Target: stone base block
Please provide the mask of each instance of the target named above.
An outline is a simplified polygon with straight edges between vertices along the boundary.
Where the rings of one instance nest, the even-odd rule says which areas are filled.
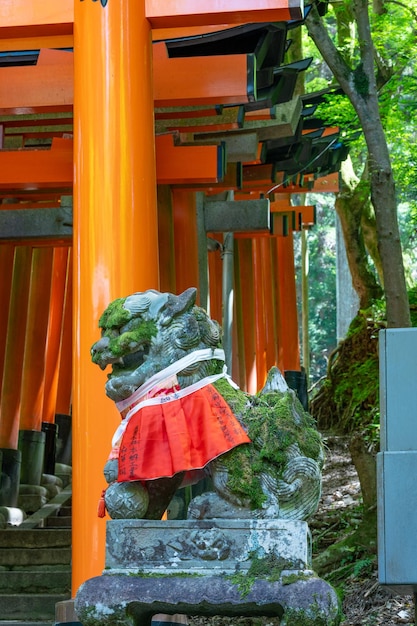
[[[113,520],[107,523],[106,568],[102,576],[87,580],[76,593],[75,610],[83,626],[148,626],[153,615],[161,613],[170,615],[174,614],[235,617],[274,616],[290,626],[334,626],[339,623],[339,610],[337,597],[331,586],[315,576],[311,569],[311,546],[309,529],[305,522],[278,520],[237,520],[212,519],[208,520],[176,520],[162,521],[140,520]]]
[[[163,573],[172,574],[178,572],[210,575],[227,573],[231,574],[249,569],[254,560],[269,559],[269,567],[275,566],[283,570],[303,570],[311,568],[311,537],[307,523],[300,521],[272,520],[236,520],[212,519],[208,520],[175,520],[163,521],[141,520],[113,520],[106,523],[106,573]]]
[[[279,617],[281,626],[336,626],[340,621],[338,601],[334,590],[323,580],[312,576],[272,582],[262,579],[255,579],[249,588],[242,587],[230,577],[220,576],[171,576],[149,577],[105,574],[87,581],[78,590],[75,601],[75,610],[83,626],[125,626],[150,626],[152,616],[158,613],[207,616],[246,617],[264,616]]]

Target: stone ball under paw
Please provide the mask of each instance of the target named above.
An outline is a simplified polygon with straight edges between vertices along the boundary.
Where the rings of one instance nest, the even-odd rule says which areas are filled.
[[[107,511],[112,519],[141,519],[145,516],[149,502],[149,496],[147,491],[139,481],[112,483],[107,489],[105,495],[105,502]]]

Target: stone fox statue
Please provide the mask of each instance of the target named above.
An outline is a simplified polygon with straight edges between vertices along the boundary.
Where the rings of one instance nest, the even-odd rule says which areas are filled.
[[[202,308],[195,305],[196,289],[191,288],[178,295],[150,290],[112,301],[99,320],[102,336],[91,348],[92,361],[103,369],[112,366],[106,385],[106,393],[116,404],[122,418],[113,438],[111,453],[104,469],[108,486],[103,495],[105,505],[111,518],[133,518],[160,519],[177,489],[182,485],[210,475],[215,492],[195,498],[189,506],[188,517],[264,517],[305,520],[316,510],[321,493],[321,470],[323,462],[323,445],[312,419],[303,409],[294,392],[289,389],[277,367],[270,371],[264,388],[258,395],[250,395],[240,390],[227,375],[221,343],[221,328]]]

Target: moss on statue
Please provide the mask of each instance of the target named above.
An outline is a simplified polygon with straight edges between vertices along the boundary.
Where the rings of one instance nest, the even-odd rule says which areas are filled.
[[[142,345],[149,345],[153,337],[157,334],[156,325],[153,321],[143,321],[137,327],[123,333],[119,336],[110,339],[109,348],[112,353],[115,357],[123,356],[136,347]]]
[[[132,317],[130,312],[126,309],[124,307],[125,298],[118,298],[111,302],[105,310],[101,316],[99,320],[99,328],[117,328],[127,323]]]
[[[301,580],[308,580],[313,574],[307,574],[301,570],[305,566],[290,559],[285,559],[273,553],[267,553],[264,557],[260,557],[256,554],[250,554],[251,564],[247,571],[239,571],[228,576],[231,582],[237,586],[242,597],[244,597],[249,594],[256,580],[263,579],[271,583],[280,581],[282,585],[287,585],[295,583]],[[291,571],[291,573],[283,576],[283,571]]]
[[[293,391],[284,392],[262,393],[255,396],[250,396],[238,389],[234,389],[226,380],[221,379],[214,384],[227,402],[236,416],[246,428],[253,445],[249,446],[239,446],[223,456],[222,462],[229,472],[228,486],[235,495],[249,502],[252,509],[260,509],[267,499],[261,484],[262,475],[273,473],[275,478],[281,479],[288,460],[288,449],[296,443],[301,454],[316,461],[322,455],[322,441],[311,416],[305,412]]]

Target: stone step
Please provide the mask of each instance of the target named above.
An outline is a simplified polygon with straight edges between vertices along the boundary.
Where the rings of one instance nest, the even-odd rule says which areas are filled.
[[[31,547],[17,548],[0,548],[0,565],[4,568],[9,568],[17,566],[22,566],[55,565],[61,564],[66,565],[71,563],[71,547],[62,547],[58,549],[48,549],[44,547]]]
[[[70,598],[70,593],[66,594],[0,594],[0,620],[20,620],[38,622],[45,620],[55,622],[55,604]]]
[[[71,528],[72,524],[72,517],[70,516],[55,516],[47,518],[46,523],[46,528]]]
[[[44,593],[50,594],[53,593],[69,593],[71,589],[71,570],[69,565],[67,569],[47,568],[49,569],[41,568],[37,570],[33,568],[21,570],[6,570],[0,571],[0,588],[2,593],[16,594],[25,593],[37,594]]]
[[[54,626],[54,621],[49,620],[45,621],[36,621],[14,620],[4,620],[0,619],[0,626]]]
[[[71,516],[72,486],[69,484],[58,494],[38,509],[20,524],[19,530],[25,530],[43,528],[47,525],[47,518],[54,516],[59,516],[61,513],[67,516]]]
[[[65,605],[71,598],[71,545],[72,541],[71,522],[71,485],[29,518],[19,527],[12,526],[0,530],[0,626],[56,626],[56,606]]]
[[[45,529],[41,528],[29,529],[24,529],[16,527],[6,529],[0,529],[0,554],[4,549],[19,548],[46,548],[65,548],[71,546],[71,529]]]

